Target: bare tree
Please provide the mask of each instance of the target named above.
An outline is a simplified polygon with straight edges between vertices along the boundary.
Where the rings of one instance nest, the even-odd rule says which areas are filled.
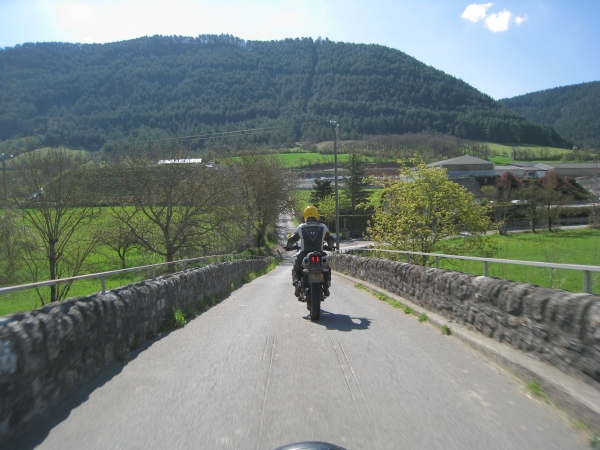
[[[20,257],[18,259],[19,247],[19,239],[20,235],[17,220],[17,216],[13,210],[9,208],[5,208],[4,213],[0,218],[0,284],[3,285],[18,283],[18,277]]]
[[[525,213],[526,217],[530,220],[530,227],[532,232],[536,232],[536,224],[540,216],[541,211],[539,207],[542,205],[542,193],[537,179],[531,178],[519,191],[519,197],[526,202]]]
[[[186,161],[186,152],[175,140],[168,147],[159,149],[162,156],[151,158],[139,150],[128,156],[115,162],[112,167],[119,181],[115,188],[118,193],[119,205],[112,207],[113,213],[131,232],[139,244],[148,251],[165,258],[166,262],[172,262],[183,249],[189,252],[191,248],[209,248],[211,240],[227,231],[226,225],[235,213],[231,195],[232,190],[225,171],[217,167],[209,167],[203,164]],[[174,270],[174,266],[170,265],[169,270]]]
[[[549,231],[552,231],[553,222],[558,218],[562,209],[561,206],[566,204],[572,200],[572,197],[562,191],[565,183],[561,176],[555,171],[548,171],[541,180],[540,200],[544,208],[544,215],[547,221]]]
[[[93,209],[93,190],[86,189],[94,177],[94,167],[82,156],[71,156],[63,147],[45,151],[36,151],[22,154],[14,160],[12,166],[15,177],[10,187],[11,199],[22,215],[25,228],[22,232],[22,237],[28,244],[21,247],[25,263],[29,269],[34,282],[42,278],[57,279],[79,275],[87,258],[99,245],[99,231],[94,222]],[[70,282],[50,287],[50,301],[57,301],[66,298],[71,286]],[[42,304],[46,303],[44,296],[38,291]]]
[[[239,208],[238,212],[243,212],[244,227],[254,235],[258,247],[265,246],[266,238],[269,227],[274,227],[275,223],[280,212],[292,209],[292,192],[295,187],[294,179],[289,170],[285,168],[281,159],[275,155],[253,154],[230,160],[228,164],[233,182],[238,183],[238,193],[237,197]]]
[[[126,269],[126,256],[129,251],[141,247],[135,235],[130,228],[120,220],[113,216],[110,221],[105,226],[102,236],[102,243],[112,250],[117,253],[122,269]]]

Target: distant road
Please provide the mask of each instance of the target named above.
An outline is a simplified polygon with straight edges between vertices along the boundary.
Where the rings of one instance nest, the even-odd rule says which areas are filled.
[[[306,319],[306,306],[294,299],[289,260],[273,271],[238,289],[223,302],[179,329],[130,354],[130,360],[115,365],[85,386],[61,406],[48,412],[8,447],[14,449],[268,449],[303,440],[325,440],[349,449],[533,449],[588,449],[583,437],[551,406],[529,397],[522,383],[439,330],[374,298],[339,276],[333,276],[332,296],[324,302],[322,320],[315,324]]]

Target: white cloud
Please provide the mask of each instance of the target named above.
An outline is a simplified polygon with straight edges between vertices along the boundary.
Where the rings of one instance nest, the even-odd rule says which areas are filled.
[[[485,25],[490,31],[495,32],[503,32],[508,30],[510,24],[510,20],[512,16],[512,12],[505,10],[498,13],[488,15],[485,19]]]
[[[527,15],[520,16],[516,16],[511,12],[505,9],[497,13],[489,14],[487,12],[489,8],[493,6],[492,2],[484,4],[472,4],[468,6],[462,14],[461,17],[474,23],[484,20],[484,26],[494,33],[507,31],[510,26],[512,19],[518,25],[520,25],[528,19]]]
[[[520,25],[528,19],[527,15],[523,15],[525,16],[516,16],[515,19],[515,23],[518,25]]]
[[[490,3],[484,4],[472,4],[468,6],[460,17],[475,23],[485,18],[487,11],[494,4]]]

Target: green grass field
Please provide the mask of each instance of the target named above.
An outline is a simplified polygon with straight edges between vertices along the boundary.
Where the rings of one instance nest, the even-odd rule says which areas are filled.
[[[498,251],[494,258],[546,262],[591,265],[600,266],[600,230],[588,229],[562,230],[554,232],[541,231],[536,233],[527,232],[515,233],[510,233],[504,236],[497,235],[493,236],[498,245]],[[538,268],[534,267],[492,263],[488,266],[490,276],[576,292],[583,292],[583,273],[579,271],[560,269]],[[444,260],[440,262],[440,267],[478,275],[483,275],[483,263],[477,262]],[[600,273],[592,273],[592,291],[596,293],[600,292]]]
[[[311,190],[298,190],[297,193],[298,198],[301,205],[306,205],[310,204]],[[366,191],[370,193],[371,200],[378,200],[381,192],[381,189],[374,188],[370,188]],[[343,195],[340,191],[340,196]]]
[[[0,317],[9,314],[22,311],[28,311],[42,306],[38,295],[34,289],[29,289],[8,294],[0,295]],[[128,285],[130,283],[150,279],[152,275],[152,269],[141,271],[113,275],[105,279],[105,286],[107,291]],[[73,283],[68,295],[69,298],[84,296],[101,292],[101,283],[99,279],[78,281]],[[135,249],[128,253],[127,267],[134,267],[152,264],[163,263],[164,259]],[[119,260],[95,256],[95,261],[89,261],[95,264],[94,270],[85,273],[95,273],[121,269]],[[186,264],[186,269],[203,266],[215,261],[209,259]],[[244,252],[244,254],[265,255],[269,253],[269,249],[251,249]],[[166,266],[156,268],[157,276],[167,273]],[[50,287],[41,288],[41,292],[48,298]],[[181,265],[177,265],[175,270],[181,270]]]
[[[513,146],[507,145],[491,143],[487,143],[493,156],[488,159],[498,165],[504,165],[513,163],[515,161],[509,156],[502,156],[503,154],[510,155]],[[562,155],[567,153],[571,153],[571,150],[559,148],[521,145],[523,146],[514,146],[515,147],[520,150],[529,150],[539,155],[542,149],[547,149],[550,155]],[[547,161],[541,157],[534,162],[552,162],[556,163],[560,160]]]
[[[30,289],[7,294],[0,295],[0,316],[15,312],[31,310],[42,305],[38,295],[35,290]],[[96,273],[121,269],[121,262],[116,252],[105,245],[100,245],[95,252],[87,258],[84,269],[79,274]],[[139,249],[134,248],[127,253],[126,262],[127,267],[134,267],[165,262],[164,258]],[[151,278],[151,270],[142,272],[134,272],[116,275],[106,278],[106,289],[108,290],[126,285],[133,282]],[[80,280],[73,283],[67,297],[75,297],[88,295],[101,290],[100,280]],[[96,223],[101,225],[109,223],[112,212],[110,208],[103,208],[95,210]],[[31,283],[32,279],[30,274],[24,266],[19,273],[20,284]],[[47,300],[50,296],[50,288],[46,287],[39,290]],[[42,273],[38,279],[42,281],[49,279],[48,273]],[[164,274],[167,268],[157,268],[157,275]],[[77,233],[86,233],[86,230],[81,230]],[[202,265],[206,262],[198,262],[197,265]],[[1,215],[4,210],[0,210]],[[187,268],[194,267],[188,265]]]
[[[286,167],[297,167],[299,168],[319,164],[333,164],[335,156],[327,154],[321,154],[313,152],[306,152],[304,153],[280,153],[276,154],[284,161]],[[348,158],[348,154],[338,154],[338,163],[342,163],[346,162]],[[366,162],[372,162],[373,158],[366,157]]]

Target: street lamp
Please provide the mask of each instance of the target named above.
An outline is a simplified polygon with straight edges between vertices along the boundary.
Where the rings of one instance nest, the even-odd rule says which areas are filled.
[[[341,124],[334,120],[330,120],[330,124],[332,125],[334,137],[334,178],[335,200],[335,212],[336,220],[335,218],[336,244],[338,253],[340,249],[340,242],[339,219],[339,210],[338,187],[337,157],[337,134]]]

